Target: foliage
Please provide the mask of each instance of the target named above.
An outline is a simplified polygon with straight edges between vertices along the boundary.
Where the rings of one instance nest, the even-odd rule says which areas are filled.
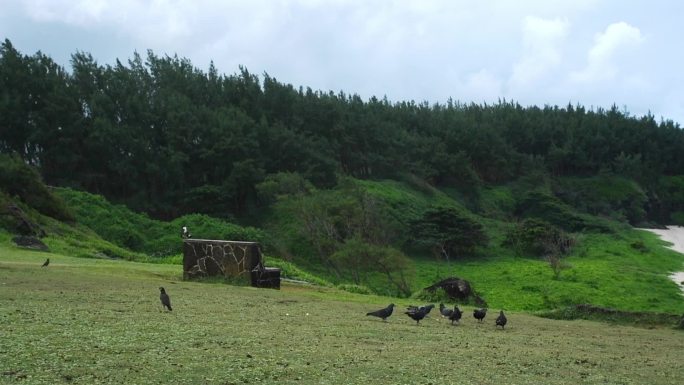
[[[289,196],[307,195],[316,189],[311,183],[296,172],[280,172],[275,174],[267,175],[265,179],[256,185],[260,201],[265,202],[274,202],[279,199],[283,199]]]
[[[331,284],[327,281],[300,268],[293,263],[277,258],[266,255],[265,258],[265,265],[269,267],[281,268],[281,277],[301,281],[320,286],[331,286]]]
[[[437,289],[433,291],[422,289],[415,292],[411,295],[411,298],[431,303],[443,303],[447,304],[453,301],[448,295],[445,290],[441,288],[437,288]]]
[[[682,304],[681,291],[667,276],[671,271],[680,271],[682,264],[682,255],[662,246],[667,244],[651,233],[638,230],[626,230],[617,235],[597,233],[579,234],[571,253],[562,259],[572,265],[572,269],[563,271],[558,279],[554,279],[554,273],[543,259],[514,258],[514,250],[503,248],[498,243],[491,243],[488,257],[467,258],[449,266],[430,258],[414,258],[416,273],[413,287],[426,287],[444,278],[455,276],[470,281],[491,308],[515,309],[532,311],[545,310],[585,303],[627,311],[640,311],[670,313],[680,313]],[[631,244],[638,241],[643,242],[650,252],[644,253],[634,249]]]
[[[335,286],[337,289],[357,294],[368,295],[372,294],[372,291],[368,288],[364,286],[360,285],[352,284],[343,284]]]
[[[102,238],[120,246],[139,252],[144,252],[154,257],[160,257],[177,254],[181,252],[182,243],[180,237],[181,226],[187,226],[195,238],[236,240],[240,241],[257,241],[269,247],[265,234],[258,229],[247,227],[243,227],[201,214],[193,214],[177,218],[169,222],[164,222],[152,219],[145,214],[136,213],[122,205],[114,205],[101,196],[64,188],[55,189],[58,196],[62,198],[73,212],[77,222],[90,228]]]
[[[529,217],[541,219],[570,232],[587,231],[610,232],[614,231],[609,222],[601,219],[584,214],[578,213],[569,206],[561,201],[553,195],[539,191],[530,191],[522,196],[516,205],[515,214],[523,219]]]
[[[628,222],[633,225],[641,224],[646,218],[646,204],[648,200],[646,195],[642,188],[633,180],[622,177],[607,175],[588,178],[559,178],[555,187],[555,194],[567,203],[578,209],[594,215],[600,215]]]
[[[651,327],[658,326],[671,326],[676,325],[680,318],[678,315],[665,313],[637,312],[620,311],[615,309],[605,308],[583,304],[579,304],[549,311],[539,312],[538,315],[542,317],[560,320],[574,320],[581,319],[608,322],[616,324],[630,325]]]
[[[650,201],[649,214],[650,218],[660,223],[669,224],[684,225],[684,175],[676,175],[672,176],[660,176],[656,185],[651,192],[651,197]]]
[[[413,239],[417,244],[428,248],[435,255],[448,261],[454,256],[463,256],[472,253],[476,247],[483,246],[487,243],[487,238],[482,225],[463,212],[452,207],[434,207],[425,211],[420,218],[411,224],[411,231],[413,235]]]
[[[402,181],[427,194],[436,187],[452,189],[471,205],[478,201],[483,187],[511,183],[528,176],[601,178],[607,174],[632,193],[627,200],[594,194],[581,181],[579,193],[594,197],[585,210],[602,213],[619,206],[618,216],[636,224],[645,217],[663,223],[669,220],[669,212],[682,211],[672,183],[659,180],[679,175],[684,168],[684,132],[673,121],[656,122],[654,116],[633,117],[615,107],[588,109],[578,105],[527,107],[505,100],[492,105],[463,104],[449,100],[445,105],[371,98],[363,101],[359,95],[314,90],[283,83],[265,73],[260,78],[241,66],[235,74],[221,74],[213,65],[205,71],[197,68],[187,59],[176,56],[160,56],[151,51],[111,65],[101,65],[88,52],[73,53],[69,70],[61,67],[45,54],[24,55],[6,39],[0,46],[0,153],[16,153],[24,162],[38,167],[47,184],[87,190],[157,218],[169,219],[194,212],[221,217],[249,217],[272,203],[279,184],[274,178],[298,176],[320,188],[334,187],[338,174],[364,180],[391,179]],[[567,190],[561,182],[561,197],[577,204],[577,191]],[[582,229],[588,223],[572,223]],[[643,207],[644,193],[649,202]]]
[[[407,296],[411,294],[410,285],[413,273],[411,261],[400,251],[391,247],[369,244],[358,238],[353,238],[346,241],[330,258],[333,263],[341,270],[350,274],[354,283],[358,285],[368,281],[368,275],[373,272],[377,272],[386,276],[387,282],[394,286],[399,296]]]
[[[15,155],[9,155],[0,153],[0,191],[3,191],[11,196],[16,196],[27,205],[32,207],[42,214],[64,221],[69,221],[73,220],[73,215],[67,208],[62,200],[55,196],[43,182],[41,177],[36,169],[28,165],[19,157]]]
[[[569,251],[571,244],[571,239],[561,230],[547,222],[537,218],[526,218],[508,232],[504,245],[513,247],[517,255],[521,255],[530,254],[536,256],[544,256],[559,252],[563,255]]]
[[[0,194],[0,201],[15,202],[47,230],[49,247],[73,255],[177,262],[180,249],[179,228],[187,224],[196,237],[260,241],[269,254],[278,255],[336,284],[354,282],[354,250],[403,267],[398,271],[358,271],[359,282],[376,292],[403,292],[451,270],[475,282],[491,304],[520,309],[539,309],[593,301],[600,305],[634,309],[654,308],[669,311],[682,303],[662,273],[680,268],[681,259],[661,252],[655,240],[644,240],[645,249],[631,247],[641,239],[615,220],[630,222],[682,223],[684,184],[684,133],[674,121],[655,122],[654,116],[632,117],[616,108],[585,109],[581,106],[524,106],[505,100],[492,105],[399,102],[293,87],[267,75],[257,76],[242,67],[232,75],[220,74],[213,65],[205,72],[184,58],[157,55],[151,51],[112,65],[100,65],[89,53],[74,53],[69,71],[60,67],[44,54],[22,55],[7,39],[0,47],[0,151],[7,174],[6,183],[35,192],[30,203],[19,193]],[[540,219],[582,240],[566,259],[575,268],[554,280],[543,261],[512,259],[513,253],[500,245],[516,220]],[[445,240],[443,230],[433,225],[451,211],[458,213],[454,235],[479,226],[489,242],[474,259],[464,255],[451,265],[421,259],[429,246],[416,251],[411,242],[417,230],[426,230],[424,240]],[[46,183],[101,194],[104,199],[60,188],[55,194],[67,200],[77,223],[69,227],[41,214],[52,211],[55,218],[70,219],[33,182],[37,176],[23,166],[37,167]],[[478,247],[463,236],[452,253],[469,254]],[[437,217],[426,216],[434,207],[440,207]],[[627,300],[619,292],[636,293]],[[475,244],[484,244],[476,231]]]

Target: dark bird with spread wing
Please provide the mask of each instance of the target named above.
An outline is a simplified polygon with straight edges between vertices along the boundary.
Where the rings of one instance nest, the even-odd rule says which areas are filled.
[[[473,313],[474,317],[474,318],[478,319],[478,322],[482,322],[486,315],[487,309],[485,308],[481,308],[483,309],[475,309]]]
[[[367,316],[374,316],[380,318],[384,321],[393,313],[393,308],[396,306],[393,303],[391,304],[385,308],[376,311],[370,312],[367,313]]]
[[[507,322],[507,319],[505,315],[504,314],[503,310],[501,310],[499,315],[496,320],[496,327],[501,326],[503,330],[504,329]]]
[[[417,322],[417,326],[419,323],[419,321],[423,319],[431,309],[431,307],[420,307],[420,308],[413,306],[414,307],[409,307],[407,311],[404,313],[406,314],[411,318]]]
[[[408,313],[409,312],[413,312],[419,310],[423,311],[425,313],[426,317],[435,306],[434,304],[429,304],[429,305],[418,307],[413,305],[409,305],[407,308]]]
[[[168,295],[163,287],[160,287],[160,298],[162,306],[162,310],[165,306],[169,311],[172,311],[170,299]]]

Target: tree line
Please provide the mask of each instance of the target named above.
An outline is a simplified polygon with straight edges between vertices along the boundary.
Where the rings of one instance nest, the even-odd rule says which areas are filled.
[[[636,117],[616,107],[589,109],[579,105],[527,107],[505,100],[492,105],[466,104],[450,100],[442,104],[409,101],[395,102],[375,97],[365,100],[355,94],[318,91],[281,82],[266,73],[261,78],[242,67],[233,75],[221,74],[212,63],[205,72],[183,57],[134,54],[128,61],[102,65],[86,52],[73,53],[68,71],[40,52],[30,55],[20,53],[8,39],[0,46],[0,152],[15,154],[39,169],[47,184],[72,187],[103,195],[113,201],[167,219],[194,212],[239,218],[270,202],[259,195],[258,186],[280,172],[296,173],[320,189],[336,185],[339,176],[392,179],[407,174],[439,187],[453,187],[467,196],[484,184],[505,183],[536,172],[554,176],[594,176],[606,171],[633,179],[647,189],[658,185],[660,176],[681,174],[684,169],[684,134],[677,123],[669,120],[658,121],[651,115]]]

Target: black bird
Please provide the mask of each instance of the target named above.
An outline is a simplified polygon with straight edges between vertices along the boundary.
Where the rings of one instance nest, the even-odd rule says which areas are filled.
[[[43,263],[41,267],[47,267],[49,265],[50,261],[50,260],[48,257],[44,263]]]
[[[416,321],[418,326],[420,320],[421,320],[426,316],[429,311],[427,307],[422,307],[418,308],[414,306],[415,307],[410,307],[410,309],[404,313],[409,316],[409,317]]]
[[[445,307],[446,306],[442,303],[440,303],[440,311],[441,315],[447,318],[450,317],[453,312],[453,310]]]
[[[172,311],[170,300],[169,296],[168,295],[163,287],[160,287],[160,298],[162,306],[162,310],[165,306],[169,311]]]
[[[453,325],[454,321],[459,322],[460,324],[460,320],[462,316],[462,313],[456,304],[451,314],[448,318],[451,320],[451,324]]]
[[[418,307],[413,305],[409,305],[407,308],[407,311],[412,312],[417,311],[415,310],[420,310],[425,312],[425,315],[428,315],[430,312],[435,306],[434,304],[429,304],[429,305]]]
[[[434,304],[430,304],[422,308],[425,309],[425,313],[427,316],[430,312],[435,306]]]
[[[452,324],[453,326],[454,321],[460,323],[460,320],[462,317],[463,312],[458,308],[458,304],[457,306],[456,304],[450,316],[448,317]]]
[[[487,309],[485,308],[481,308],[483,309],[475,309],[473,313],[474,317],[480,322],[482,322],[486,315]]]
[[[393,313],[393,309],[395,305],[396,304],[391,304],[385,308],[376,311],[370,312],[367,313],[367,316],[373,316],[381,318],[384,322]]]
[[[192,237],[192,235],[189,231],[187,227],[188,226],[183,226],[182,229],[181,237],[184,239],[187,239]]]
[[[505,315],[504,314],[503,310],[501,310],[499,315],[496,320],[496,327],[501,326],[503,330],[504,329],[507,322],[507,319]]]

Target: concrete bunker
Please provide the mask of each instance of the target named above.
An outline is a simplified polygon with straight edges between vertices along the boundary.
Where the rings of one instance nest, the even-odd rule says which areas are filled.
[[[280,276],[281,270],[277,268],[269,268],[264,266],[260,245],[256,242],[196,239],[183,239],[183,279],[193,279],[207,277],[242,278],[249,280],[252,286],[280,289]]]

